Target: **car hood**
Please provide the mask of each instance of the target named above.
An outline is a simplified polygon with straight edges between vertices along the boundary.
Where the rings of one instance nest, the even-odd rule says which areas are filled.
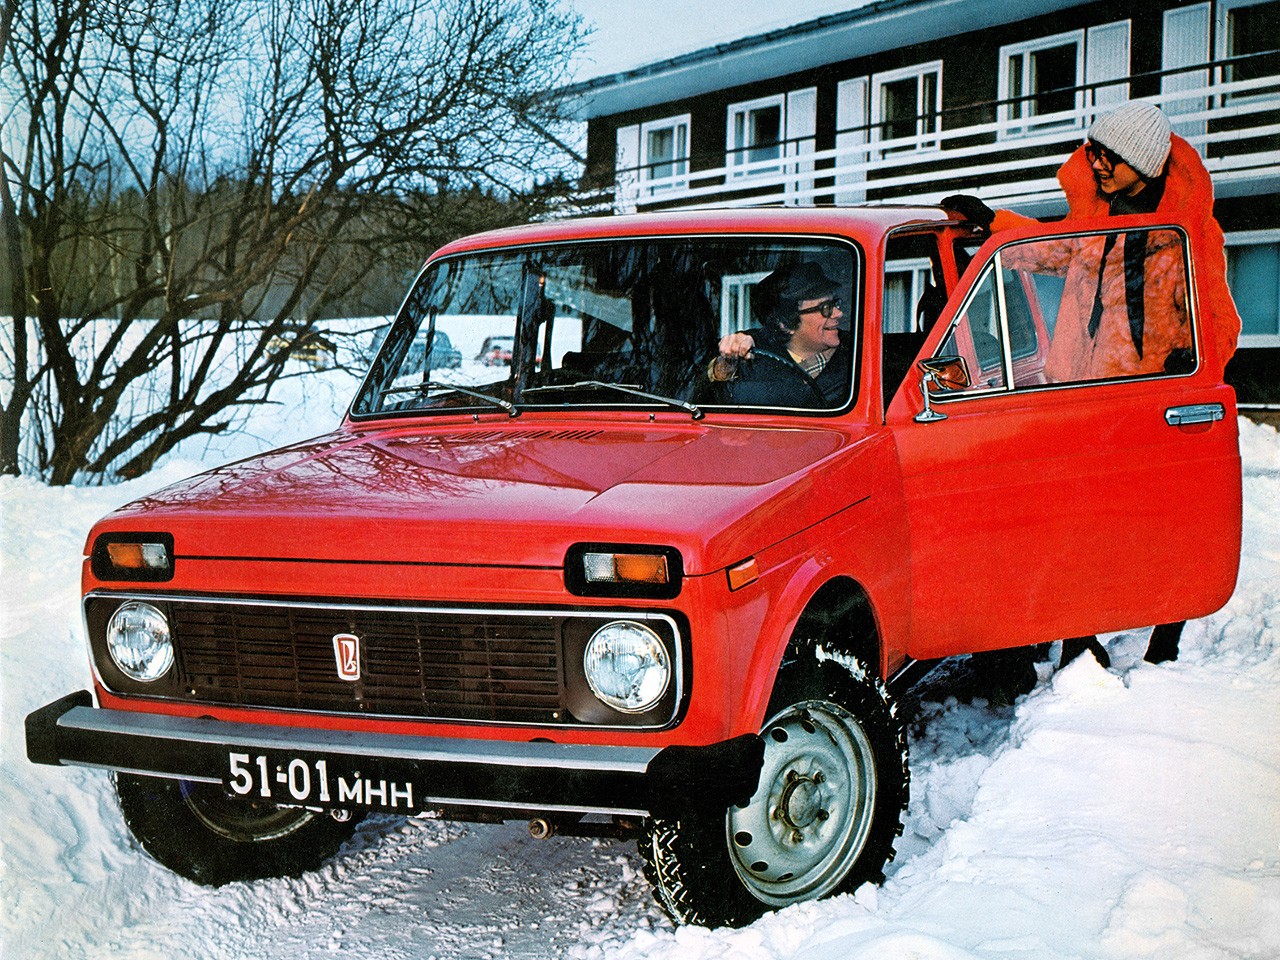
[[[126,505],[100,522],[90,537],[109,530],[173,533],[177,557],[264,558],[381,562],[559,567],[569,544],[584,541],[663,544],[679,548],[689,575],[719,569],[807,527],[860,498],[857,491],[824,484],[821,478],[869,437],[847,425],[781,426],[710,425],[516,426],[489,429],[480,424],[448,430],[403,427],[339,432],[213,470]]]

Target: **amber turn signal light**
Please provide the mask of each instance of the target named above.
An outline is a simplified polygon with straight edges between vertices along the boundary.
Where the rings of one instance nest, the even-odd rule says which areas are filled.
[[[174,576],[173,536],[166,533],[108,533],[100,536],[95,540],[90,557],[91,570],[97,579],[107,581],[168,581]]]
[[[585,578],[588,583],[608,582],[613,583],[629,582],[633,583],[664,584],[668,582],[668,570],[666,557],[661,555],[617,553],[589,553],[584,554],[584,568]]]
[[[108,543],[106,549],[111,562],[115,567],[133,570],[154,569],[162,569],[168,566],[168,556],[164,545],[159,543]]]
[[[680,594],[683,567],[679,551],[668,546],[594,543],[573,545],[567,552],[565,562],[565,582],[570,591],[581,596],[603,596],[660,599],[670,599]]]
[[[759,576],[759,569],[755,558],[751,558],[728,569],[727,574],[730,591],[736,591],[756,581]]]

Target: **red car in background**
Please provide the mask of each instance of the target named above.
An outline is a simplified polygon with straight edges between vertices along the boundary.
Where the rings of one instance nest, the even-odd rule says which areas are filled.
[[[428,260],[343,421],[330,434],[202,474],[118,509],[92,529],[82,584],[94,686],[32,713],[26,729],[31,760],[112,768],[125,820],[148,853],[181,874],[211,885],[310,869],[335,853],[366,811],[528,821],[537,836],[557,831],[635,837],[659,901],[679,921],[744,924],[768,910],[848,890],[883,876],[908,802],[907,736],[894,700],[937,659],[1208,615],[1232,594],[1239,555],[1241,503],[1235,410],[1194,283],[1194,261],[1214,254],[1191,229],[1155,216],[1043,225],[986,238],[932,207],[691,212],[548,223],[457,240]],[[1185,372],[1055,384],[1042,375],[1062,281],[1032,269],[1038,244],[1137,228],[1181,245],[1183,308],[1195,328],[1196,361]],[[836,281],[846,326],[837,349],[850,374],[835,398],[822,395],[789,357],[761,348],[728,383],[706,375],[723,334],[760,325],[761,280],[804,262]],[[405,359],[440,316],[456,338],[509,317],[507,360],[438,380]]]

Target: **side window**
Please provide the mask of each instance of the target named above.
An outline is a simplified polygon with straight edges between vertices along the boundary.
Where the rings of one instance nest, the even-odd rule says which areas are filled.
[[[934,356],[963,359],[968,383],[946,380],[937,396],[957,395],[1191,373],[1197,362],[1188,291],[1186,242],[1182,232],[1171,228],[1124,230],[1014,242],[998,250],[979,278]]]
[[[881,313],[883,399],[887,406],[905,378],[925,342],[927,335],[945,306],[947,294],[937,236],[932,233],[908,233],[889,236],[886,246]]]
[[[964,361],[969,381],[966,385],[952,381],[949,392],[970,393],[1004,389],[1007,383],[1000,316],[998,282],[999,267],[994,263],[988,267],[971,293],[964,308],[953,322],[952,327],[934,357],[959,357]]]

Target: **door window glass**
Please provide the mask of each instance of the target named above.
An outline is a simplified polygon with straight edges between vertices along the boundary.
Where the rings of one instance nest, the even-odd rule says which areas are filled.
[[[1167,227],[1040,239],[1009,244],[996,253],[934,356],[963,359],[970,382],[962,387],[949,382],[941,395],[1029,388],[1191,373],[1197,364],[1188,290],[1185,240],[1181,232]]]
[[[998,270],[994,264],[989,266],[972,292],[964,309],[957,317],[934,357],[960,357],[964,362],[968,383],[963,384],[953,380],[943,384],[943,392],[968,394],[1003,389],[1006,383],[997,282]]]

